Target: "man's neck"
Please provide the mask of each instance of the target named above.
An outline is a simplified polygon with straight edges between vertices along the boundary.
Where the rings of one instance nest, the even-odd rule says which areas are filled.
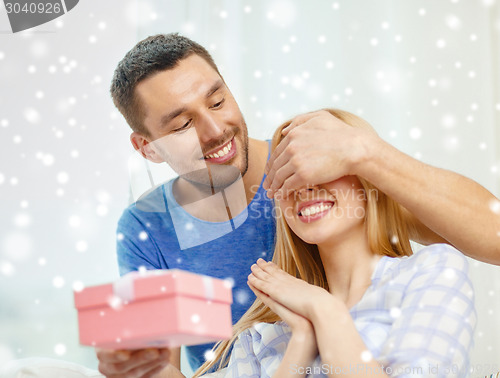
[[[264,141],[249,139],[248,156],[248,168],[243,178],[239,178],[234,182],[228,186],[223,188],[214,188],[204,185],[196,185],[182,178],[180,178],[174,182],[173,191],[174,197],[183,209],[195,217],[206,221],[217,222],[222,222],[233,218],[242,212],[252,200],[259,188],[264,174],[264,170],[268,154],[268,143]]]

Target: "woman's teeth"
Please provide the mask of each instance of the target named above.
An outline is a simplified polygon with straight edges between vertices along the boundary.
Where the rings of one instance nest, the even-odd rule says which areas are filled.
[[[322,204],[318,206],[313,205],[305,208],[300,211],[299,215],[306,216],[311,216],[329,209],[334,205],[330,203],[331,204]]]
[[[213,154],[208,154],[210,155],[205,156],[205,159],[218,158],[222,157],[226,155],[231,151],[232,145],[232,141],[230,141],[224,148]]]

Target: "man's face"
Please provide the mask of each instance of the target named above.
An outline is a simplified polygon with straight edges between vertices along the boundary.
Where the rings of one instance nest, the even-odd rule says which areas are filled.
[[[144,111],[144,124],[151,136],[150,147],[180,175],[189,181],[217,187],[227,186],[239,177],[245,174],[248,167],[248,138],[246,124],[235,100],[220,76],[206,61],[197,55],[192,55],[179,62],[175,68],[162,71],[140,82],[135,89]]]

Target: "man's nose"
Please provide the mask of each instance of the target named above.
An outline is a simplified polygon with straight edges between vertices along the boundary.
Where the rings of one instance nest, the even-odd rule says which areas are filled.
[[[201,143],[206,143],[211,141],[215,139],[219,139],[224,133],[224,128],[223,124],[210,114],[205,114],[200,117],[197,127],[198,137]]]

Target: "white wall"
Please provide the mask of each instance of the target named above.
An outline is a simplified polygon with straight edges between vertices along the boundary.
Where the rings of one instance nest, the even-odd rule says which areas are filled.
[[[128,200],[128,176],[126,163],[131,150],[126,126],[115,110],[109,95],[109,83],[117,62],[137,40],[137,27],[135,19],[135,1],[107,0],[105,8],[99,0],[84,0],[65,16],[30,31],[11,35],[3,2],[0,2],[0,214],[0,364],[12,358],[42,356],[80,362],[92,367],[96,366],[93,349],[78,345],[76,313],[73,307],[72,287],[74,283],[95,284],[111,281],[118,276],[115,252],[115,225]]]
[[[30,356],[58,357],[96,367],[92,349],[78,346],[71,290],[74,282],[94,284],[112,280],[118,275],[114,252],[114,230],[117,219],[128,202],[127,158],[131,152],[126,124],[114,109],[107,92],[115,64],[134,43],[150,34],[179,31],[208,47],[241,106],[252,137],[269,138],[277,125],[295,114],[324,107],[338,107],[358,113],[371,122],[383,138],[409,154],[431,164],[455,170],[476,180],[499,196],[500,147],[500,4],[493,0],[324,1],[276,0],[171,0],[167,1],[109,0],[85,0],[63,18],[38,28],[36,32],[18,34],[0,33],[0,195],[0,361]],[[471,268],[476,287],[479,318],[473,364],[479,370],[500,360],[500,269],[471,261]],[[8,30],[6,14],[0,4],[0,31]]]

